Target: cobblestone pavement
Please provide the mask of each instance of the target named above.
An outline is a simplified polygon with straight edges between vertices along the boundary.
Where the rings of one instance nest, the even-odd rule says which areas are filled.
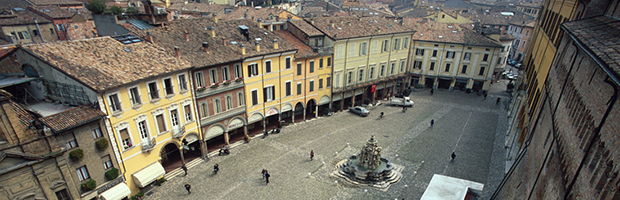
[[[266,138],[256,137],[248,144],[241,144],[231,149],[231,156],[211,156],[208,161],[196,160],[191,162],[188,176],[184,177],[179,169],[165,175],[170,180],[146,193],[145,199],[334,199],[419,199],[428,185],[433,174],[440,174],[479,182],[485,184],[485,189],[481,195],[481,199],[488,199],[502,179],[504,168],[504,146],[507,117],[503,101],[508,101],[508,96],[504,93],[506,82],[494,83],[486,100],[481,96],[455,91],[437,90],[432,97],[427,89],[414,92],[410,95],[415,105],[403,113],[399,107],[383,105],[372,108],[370,116],[361,118],[348,112],[339,112],[330,117],[316,119],[283,128],[281,133],[270,135]],[[396,164],[404,166],[402,179],[385,191],[367,187],[354,187],[345,185],[329,175],[337,162],[358,152],[372,134],[377,138],[379,146],[383,147],[382,155]],[[266,184],[260,173],[261,169],[267,169],[271,175],[270,183]],[[188,195],[183,186],[188,181],[192,186],[192,194]],[[219,163],[220,169],[218,175],[212,175],[214,163]],[[449,163],[449,155],[454,151],[457,155],[455,161]],[[314,150],[315,157],[311,162],[309,158],[310,150]],[[498,96],[504,100],[497,106],[495,102]],[[430,127],[431,118],[435,120],[435,127]],[[378,118],[380,112],[385,112],[385,118]]]

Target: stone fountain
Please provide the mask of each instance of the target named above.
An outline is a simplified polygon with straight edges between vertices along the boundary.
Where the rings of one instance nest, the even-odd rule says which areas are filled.
[[[382,148],[378,146],[374,136],[367,140],[365,145],[357,155],[352,155],[348,158],[339,162],[336,166],[337,169],[331,175],[344,180],[349,183],[356,185],[364,185],[371,186],[383,189],[387,189],[390,185],[399,181],[402,176],[403,167],[397,165],[391,164],[389,160],[381,156],[381,152]]]

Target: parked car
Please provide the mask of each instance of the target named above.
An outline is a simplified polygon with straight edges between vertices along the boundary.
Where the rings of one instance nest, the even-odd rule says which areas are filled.
[[[509,79],[513,80],[517,79],[518,75],[517,73],[509,73],[511,74],[507,74],[506,77]]]
[[[507,61],[507,64],[512,65],[516,64],[515,60],[509,58]]]
[[[369,111],[366,109],[362,107],[358,106],[354,107],[352,107],[348,110],[353,113],[358,114],[363,117],[367,116],[369,115]]]
[[[514,66],[515,68],[520,69],[520,68],[522,64],[520,63],[516,63]]]
[[[391,97],[390,100],[390,104],[394,106],[403,106],[403,104],[404,104],[409,107],[412,107],[414,105],[413,101],[411,101],[409,97],[400,98],[396,97]]]

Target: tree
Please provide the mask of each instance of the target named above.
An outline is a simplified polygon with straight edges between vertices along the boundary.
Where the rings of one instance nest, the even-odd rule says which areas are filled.
[[[107,6],[106,5],[105,0],[92,0],[87,3],[86,8],[94,14],[101,14],[105,11]]]
[[[140,12],[134,7],[129,7],[126,9],[126,13],[132,14],[136,14]]]
[[[113,15],[120,15],[124,12],[123,8],[122,8],[118,6],[112,6],[110,7],[109,8],[109,13]]]

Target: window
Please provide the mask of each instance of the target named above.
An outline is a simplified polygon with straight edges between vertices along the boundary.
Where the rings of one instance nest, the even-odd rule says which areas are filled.
[[[331,67],[332,63],[332,59],[333,58],[329,57],[327,59],[327,67]]]
[[[399,50],[400,48],[400,38],[395,38],[394,41],[393,50]]]
[[[445,72],[449,72],[450,71],[451,63],[446,63],[445,70]]]
[[[57,30],[60,31],[65,31],[65,27],[64,24],[57,24],[56,27],[57,25]]]
[[[483,58],[483,62],[489,61],[488,60],[488,58],[489,54],[484,54]]]
[[[238,106],[242,106],[246,104],[243,103],[245,103],[244,94],[243,92],[239,92],[237,93],[238,99],[237,98]]]
[[[104,170],[107,170],[113,167],[113,165],[111,159],[109,155],[108,155],[101,157],[101,158],[104,168]]]
[[[226,110],[229,110],[233,108],[233,104],[232,97],[230,96],[226,96],[225,100],[226,99],[225,105],[226,103]]]
[[[437,57],[438,50],[433,50],[432,55],[432,57]]]
[[[455,52],[453,51],[447,51],[446,58],[450,58],[453,59],[454,57]]]
[[[341,74],[339,73],[337,74],[336,75],[336,79],[335,77],[334,85],[336,85],[336,87],[340,86]]]
[[[67,193],[67,189],[63,189],[54,193],[56,194],[58,200],[71,200],[71,196],[70,198],[68,191]]]
[[[264,93],[263,98],[264,96],[264,102],[273,101],[275,98],[275,87],[273,86],[268,86],[263,89]]]
[[[455,48],[455,46],[454,45],[450,45],[450,48]]]
[[[158,89],[157,84],[156,82],[150,82],[152,83],[148,83],[149,94],[151,99],[152,100],[159,99]]]
[[[185,121],[186,123],[191,121],[193,120],[192,113],[192,109],[189,105],[185,105],[184,107],[183,105],[183,110],[185,113]],[[232,102],[232,100],[230,101]],[[230,104],[232,105],[232,103]]]
[[[445,18],[445,14],[444,15],[443,13],[442,18]]]
[[[221,102],[219,98],[215,98],[217,99],[213,99],[213,106],[214,114],[217,114],[222,112]]]
[[[409,47],[408,42],[409,42],[409,38],[407,37],[406,36],[403,40],[403,47],[401,48],[406,49],[410,48]]]
[[[178,75],[179,87],[180,91],[187,91],[188,89],[187,82],[185,74],[180,74],[182,75]]]
[[[435,66],[435,62],[431,62],[430,65],[429,70],[432,71],[434,70]]]
[[[125,149],[126,149],[132,146],[131,139],[129,136],[128,130],[127,129],[123,129],[119,131],[120,137],[121,135],[122,143],[123,145]]]
[[[331,87],[331,77],[327,77],[326,80],[326,87]]]
[[[291,67],[291,57],[286,57],[285,60],[285,67],[286,69],[290,69]]]
[[[314,60],[313,60],[309,62],[309,72],[312,73],[314,72]]]
[[[350,43],[349,52],[349,57],[353,57],[355,54],[355,49],[356,45],[357,44],[353,43],[351,45]]]
[[[175,94],[174,93],[174,89],[173,89],[174,87],[172,83],[172,79],[171,78],[168,78],[164,79],[164,84],[166,95],[166,96],[171,95]]]
[[[33,34],[33,36],[36,36],[34,37],[39,36],[39,34],[38,30],[32,30]]]
[[[367,78],[372,79],[373,79],[374,73],[374,69],[376,68],[372,67],[371,67],[369,71],[369,77]]]
[[[484,75],[485,69],[485,67],[481,67],[479,72],[478,75]]]
[[[526,44],[526,41],[522,41],[522,46],[521,47],[525,47]],[[26,35],[27,36],[27,35]],[[28,37],[27,37],[28,38]]]
[[[302,75],[302,63],[297,63],[297,75]]]
[[[156,116],[155,117],[158,128],[158,131],[160,134],[166,131],[167,131],[165,122],[164,117],[164,115],[162,114],[160,114]],[[206,114],[206,111],[205,112]]]
[[[395,72],[395,63],[391,63],[390,74],[391,75],[393,75]]]
[[[358,80],[359,82],[363,81],[364,70],[362,69],[359,70]]]
[[[467,73],[467,69],[468,65],[463,65],[462,70],[461,68],[461,73]]]
[[[377,53],[378,41],[374,40],[376,41],[373,41],[372,46],[372,53]]]
[[[291,92],[292,94],[291,89],[292,89],[291,86],[292,88],[291,83],[292,85],[291,81],[287,81],[285,84],[285,94],[286,96],[290,96],[292,95]]]
[[[72,138],[72,140],[67,142],[65,145],[66,145],[66,149],[72,149],[78,147],[78,145],[75,139],[76,138]]]
[[[84,181],[85,180],[90,179],[89,173],[88,172],[86,166],[82,166],[82,167],[76,169],[76,171],[80,180],[80,181]]]
[[[94,138],[96,139],[99,138],[103,137],[100,127],[98,127],[96,128],[91,130],[92,133]]]
[[[210,85],[212,85],[219,82],[218,79],[217,74],[217,70],[215,69],[210,69],[209,71],[209,75]]]
[[[303,94],[302,93],[302,83],[300,82],[301,83],[297,83],[297,95]]]
[[[257,76],[258,74],[258,67],[256,63],[252,63],[254,64],[249,64],[248,67],[248,77]]]
[[[267,61],[265,61],[265,73],[271,73],[272,71],[271,65],[271,61],[269,60]]]
[[[197,87],[203,87],[204,85],[204,80],[203,73],[201,72],[196,72],[195,75],[196,83]]]
[[[414,69],[421,69],[422,63],[422,61],[414,61]]]
[[[309,92],[313,92],[314,90],[314,80],[310,80],[309,85]]]
[[[383,65],[385,64],[381,65],[380,70],[379,74],[380,72],[380,77],[383,77],[385,74],[385,65]]]
[[[386,52],[389,51],[389,40],[384,40],[382,44],[382,52]]]
[[[30,39],[30,37],[27,31],[22,31],[24,32],[18,32],[20,39],[25,39],[23,38],[27,39]]]
[[[241,69],[241,66],[239,64],[235,64],[234,67],[235,78],[243,77]]]
[[[470,60],[471,58],[471,53],[470,52],[466,52],[464,55],[463,61],[464,60]]]
[[[416,51],[415,55],[423,56],[424,54],[424,49],[417,48]]]
[[[405,70],[405,61],[403,60],[401,60],[399,68],[399,72],[404,72]]]
[[[318,89],[323,89],[323,79],[319,79],[319,82]]]
[[[140,121],[142,122],[138,122],[137,127],[138,125],[138,129],[140,136],[141,140],[143,143],[147,143],[149,142],[148,140],[149,136],[147,127],[146,122],[147,121]]]
[[[322,57],[320,60],[319,58],[319,69],[322,69],[323,67],[323,65],[324,61]]]
[[[175,108],[175,110],[171,110],[170,112],[171,122],[172,127],[175,127],[179,125],[179,119],[178,112]]]
[[[351,84],[352,83],[352,79],[353,73],[351,70],[350,72],[348,72],[347,80],[347,84]]]
[[[336,55],[336,59],[342,59],[343,57],[343,45],[341,44],[342,45],[338,45],[337,48]]]
[[[360,56],[368,54],[367,53],[367,44],[368,43],[365,42],[361,43],[360,48],[360,52],[359,54]]]
[[[502,57],[499,57],[497,61],[497,64],[501,64],[502,62]]]
[[[229,68],[227,67],[222,67],[222,75],[223,81],[225,81],[230,80],[229,75]]]
[[[109,96],[110,109],[111,108],[113,112],[122,111],[121,103],[119,99],[118,94],[113,94]]]
[[[203,118],[208,116],[208,104],[206,102],[202,102],[202,104],[201,102],[199,108],[201,116]]]

